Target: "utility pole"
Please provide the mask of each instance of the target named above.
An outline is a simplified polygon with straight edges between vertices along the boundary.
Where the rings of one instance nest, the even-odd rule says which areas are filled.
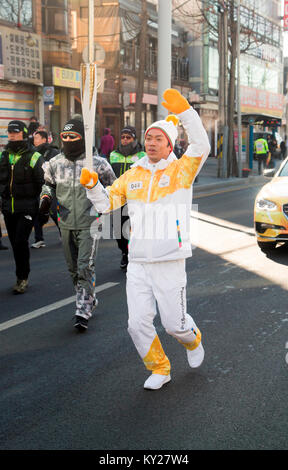
[[[137,81],[137,87],[135,109],[135,123],[136,131],[139,141],[142,141],[142,105],[144,89],[144,77],[146,61],[147,25],[148,16],[147,11],[147,0],[142,0],[141,5],[141,26],[139,48],[139,65]]]
[[[88,13],[88,62],[90,63],[94,63],[94,0],[89,0]]]
[[[237,117],[238,139],[238,176],[241,177],[242,175],[242,130],[241,107],[241,101],[240,70],[240,0],[237,0]]]
[[[223,0],[219,0],[218,11],[219,12],[218,19],[218,42],[219,64],[219,92],[218,96],[219,110],[219,123],[220,125],[219,134],[220,139],[223,139],[222,157],[218,159],[218,177],[227,177],[227,160],[228,138],[228,110],[227,106],[228,98],[228,76],[227,72],[228,56],[228,15],[226,2]]]
[[[158,56],[157,60],[158,78],[158,113],[157,118],[158,120],[165,119],[168,113],[162,105],[163,97],[163,93],[166,89],[171,87],[171,41],[172,19],[172,0],[158,0]]]

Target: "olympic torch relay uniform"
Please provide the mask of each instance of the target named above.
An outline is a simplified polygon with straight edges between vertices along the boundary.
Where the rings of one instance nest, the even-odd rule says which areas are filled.
[[[185,259],[192,256],[189,224],[192,199],[192,184],[209,154],[210,146],[206,132],[196,111],[191,107],[178,115],[187,134],[189,143],[185,154],[178,160],[172,151],[167,159],[162,159],[155,164],[151,164],[147,155],[138,161],[126,172],[114,182],[109,191],[98,182],[92,189],[87,189],[87,196],[100,212],[112,210],[127,202],[131,226],[129,249],[129,260],[127,274],[127,297],[129,318],[128,330],[137,349],[147,369],[152,370],[153,374],[170,375],[170,363],[164,352],[153,323],[157,302],[162,323],[167,332],[178,340],[186,349],[191,351],[197,348],[201,341],[201,334],[192,318],[186,311],[186,282]],[[177,135],[177,129],[172,122],[158,121],[147,129],[161,129],[173,146]]]

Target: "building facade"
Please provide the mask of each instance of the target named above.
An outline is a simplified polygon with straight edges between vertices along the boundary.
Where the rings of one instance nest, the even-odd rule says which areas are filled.
[[[251,127],[257,130],[268,128],[273,131],[281,129],[283,108],[283,40],[281,20],[281,0],[239,0],[240,6],[240,22],[241,26],[240,45],[241,50],[240,59],[240,73],[241,109],[243,129],[242,141],[244,153],[249,154],[249,136],[251,136]],[[222,1],[202,0],[201,2],[193,0],[184,3],[179,0],[174,0],[174,7],[180,6],[176,14],[186,25],[188,32],[189,47],[188,56],[190,67],[189,79],[192,89],[198,98],[200,114],[208,131],[212,145],[212,153],[217,155],[217,132],[219,116],[219,82],[224,79],[219,73],[219,22],[225,8],[228,8],[228,31],[230,35],[229,22],[230,7],[234,9],[236,15],[237,0]],[[228,48],[228,62],[231,53]],[[231,36],[227,39],[231,44]]]
[[[7,124],[11,119],[22,119],[28,124],[31,116],[36,115],[56,136],[66,120],[75,113],[81,113],[80,86],[80,64],[88,59],[88,0],[20,0],[18,11],[11,0],[1,0],[0,12],[0,146],[5,144]],[[95,58],[97,64],[98,84],[95,137],[97,145],[105,128],[109,127],[118,143],[121,128],[126,124],[135,125],[135,105],[139,80],[143,80],[142,125],[143,130],[157,118],[157,53],[158,21],[157,0],[147,0],[148,23],[145,50],[140,50],[141,0],[94,0],[94,24]],[[223,79],[219,74],[219,51],[218,34],[221,5],[237,3],[208,0],[172,0],[172,66],[171,85],[184,94],[198,111],[210,138],[213,156],[217,156],[217,143],[219,112],[219,81]],[[240,0],[241,32],[241,48],[247,51],[241,55],[241,109],[243,124],[242,140],[244,152],[248,151],[251,128],[280,127],[283,108],[283,73],[282,40],[280,0]],[[139,77],[139,68],[141,61],[145,64],[143,77]]]
[[[36,116],[41,124],[45,124],[57,136],[61,127],[73,111],[74,97],[70,91],[79,84],[69,80],[60,80],[64,69],[71,69],[71,54],[70,8],[67,0],[22,0],[18,2],[12,2],[8,0],[2,0],[0,7],[0,143],[2,148],[7,140],[7,123],[13,119],[20,119],[28,125],[31,117]]]
[[[95,59],[97,64],[98,80],[96,137],[98,142],[104,129],[109,127],[117,143],[119,139],[119,133],[125,124],[135,125],[135,109],[137,86],[139,79],[139,65],[141,60],[145,61],[144,84],[144,90],[142,108],[142,130],[157,118],[157,45],[158,23],[157,2],[147,1],[148,18],[146,45],[146,49],[141,51],[139,35],[141,26],[140,14],[141,10],[141,0],[128,0],[110,1],[94,0],[95,9],[94,27],[95,35]],[[87,60],[88,38],[88,5],[87,0],[71,0],[72,16],[72,68],[79,69],[81,62]],[[172,29],[172,84],[188,96],[189,90],[189,62],[187,58],[187,48],[185,30],[173,22]],[[81,112],[79,94],[75,104],[77,112]]]

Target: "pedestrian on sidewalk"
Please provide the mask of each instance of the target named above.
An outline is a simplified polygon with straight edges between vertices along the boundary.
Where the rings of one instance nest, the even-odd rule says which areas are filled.
[[[101,137],[100,144],[100,156],[109,160],[110,152],[114,149],[114,145],[115,143],[114,138],[111,134],[111,130],[110,128],[106,128],[105,127],[103,136]]]
[[[43,130],[36,130],[33,136],[33,141],[35,149],[43,156],[44,162],[51,160],[55,156],[60,153],[59,148],[54,144],[48,142],[48,131],[41,129]],[[43,230],[43,224],[39,217],[38,213],[34,221],[34,232],[35,242],[31,246],[31,248],[36,249],[42,248],[46,246],[44,239]],[[49,210],[50,216],[59,230],[59,234],[61,237],[61,233],[59,228],[57,210],[57,201],[55,197],[51,203],[50,212]]]
[[[266,163],[269,152],[268,144],[267,140],[263,138],[258,138],[254,143],[254,151],[258,165],[258,173],[260,176],[262,172],[262,168],[263,166],[263,171],[266,167]]]
[[[83,168],[80,181],[87,187],[87,194],[97,209],[102,212],[112,210],[127,202],[131,225],[127,274],[128,331],[145,366],[153,374],[144,382],[144,388],[154,390],[158,389],[171,380],[170,371],[170,362],[163,349],[153,323],[157,302],[163,328],[186,348],[189,365],[193,368],[200,366],[204,358],[204,350],[201,340],[201,334],[192,317],[187,313],[185,260],[192,255],[189,229],[193,181],[207,158],[210,150],[209,140],[199,116],[184,97],[176,89],[169,89],[164,92],[163,106],[173,113],[178,114],[189,139],[189,145],[184,155],[178,160],[172,151],[178,134],[176,124],[179,119],[175,116],[170,116],[149,126],[145,133],[145,148],[147,155],[138,161],[126,172],[114,182],[109,191],[104,191],[96,173]]]
[[[8,142],[3,151],[0,157],[0,195],[2,198],[2,210],[9,239],[12,246],[14,258],[16,266],[16,274],[17,280],[12,292],[16,294],[23,294],[26,290],[28,286],[28,278],[30,270],[30,264],[29,239],[33,226],[34,220],[38,210],[39,202],[39,196],[44,182],[42,165],[43,163],[43,156],[32,147],[28,137],[28,130],[23,121],[14,120],[9,122],[8,127]]]
[[[98,302],[96,296],[96,281],[95,264],[99,238],[92,226],[95,222],[95,211],[91,202],[87,197],[86,192],[79,180],[85,159],[84,125],[82,120],[71,118],[64,126],[60,135],[63,147],[60,153],[44,164],[44,171],[45,183],[42,189],[39,214],[48,220],[52,201],[56,198],[59,205],[59,222],[65,258],[76,292],[76,309],[74,326],[80,331],[85,331],[88,326],[88,321],[92,315],[92,311]],[[110,165],[106,159],[96,156],[94,160],[94,166],[104,187],[113,183],[116,178]],[[97,214],[99,225],[102,218]]]
[[[284,140],[282,140],[280,144],[281,158],[281,160],[284,160],[285,159],[287,154],[286,143],[286,139]]]
[[[118,177],[125,173],[134,163],[146,155],[137,139],[135,126],[127,126],[121,130],[120,142],[116,150],[112,151],[110,155],[110,163],[117,178]],[[121,258],[120,267],[121,269],[126,270],[128,263],[128,244],[130,229],[130,223],[126,204],[119,209],[119,219],[116,214],[113,218],[113,220],[121,219],[121,226],[113,227],[116,235],[116,241],[122,254]]]

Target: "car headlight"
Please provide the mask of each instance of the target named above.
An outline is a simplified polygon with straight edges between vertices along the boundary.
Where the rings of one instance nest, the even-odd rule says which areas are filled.
[[[257,209],[261,210],[265,210],[272,211],[277,209],[277,205],[273,202],[263,198],[261,198],[256,201],[256,205]]]

